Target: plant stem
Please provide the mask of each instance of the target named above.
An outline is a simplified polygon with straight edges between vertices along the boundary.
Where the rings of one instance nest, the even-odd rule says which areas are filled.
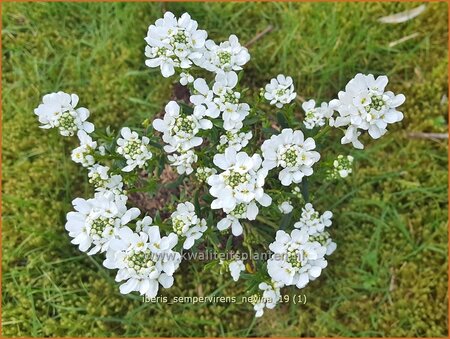
[[[265,224],[273,227],[277,229],[278,229],[279,225],[278,225],[275,223],[266,219],[263,217],[259,215],[256,218],[256,220],[260,221]]]
[[[309,201],[309,190],[307,178],[308,177],[304,177],[301,183],[301,193],[305,201],[305,203],[308,203]]]
[[[323,136],[327,134],[331,129],[332,128],[328,125],[320,131],[314,136],[314,140],[316,141],[322,137]]]

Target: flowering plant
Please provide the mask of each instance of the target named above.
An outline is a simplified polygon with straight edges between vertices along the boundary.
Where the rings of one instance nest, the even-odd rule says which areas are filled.
[[[62,136],[78,135],[80,145],[72,151],[72,160],[86,168],[95,192],[90,199],[76,198],[73,202],[74,211],[68,213],[65,227],[74,244],[89,255],[104,255],[104,267],[117,271],[116,281],[121,282],[120,292],[125,294],[135,291],[149,298],[156,297],[160,286],[170,288],[186,250],[195,253],[212,248],[217,252],[235,254],[232,258],[216,260],[204,267],[211,269],[218,267],[220,272],[228,271],[233,281],[244,280],[248,285],[247,292],[252,298],[257,317],[262,316],[265,308],[273,309],[281,299],[284,286],[295,286],[300,289],[319,277],[328,263],[327,258],[337,249],[329,233],[333,214],[329,211],[317,211],[308,192],[325,180],[338,180],[348,177],[353,171],[354,155],[328,154],[322,151],[332,129],[341,129],[344,133],[341,142],[359,149],[365,148],[359,138],[365,132],[375,140],[387,133],[387,125],[403,120],[403,114],[397,110],[406,97],[385,90],[389,79],[385,76],[357,74],[333,100],[316,105],[314,98],[299,104],[292,77],[279,74],[254,94],[240,82],[243,76],[243,68],[250,59],[250,54],[235,35],[217,45],[186,12],[179,18],[167,12],[149,28],[145,46],[146,66],[159,69],[164,77],[178,76],[179,83],[189,91],[189,102],[171,100],[165,107],[164,115],[143,127],[123,127],[117,134],[109,128],[102,134],[88,120],[90,113],[87,108],[76,108],[79,100],[78,95],[59,92],[45,95],[41,103],[35,110],[42,128],[57,128]],[[144,211],[129,206],[129,194],[140,190],[151,196],[165,185],[149,185],[142,187],[142,181],[157,182],[160,175],[172,166],[178,174],[175,186],[189,178],[190,191],[184,194],[189,200],[177,198],[177,206],[155,215],[139,217]],[[256,249],[271,250],[268,258],[253,257],[244,259],[239,257],[246,247],[251,252]],[[294,117],[300,108],[304,112],[302,121]],[[279,127],[270,120],[271,112],[275,112]]]

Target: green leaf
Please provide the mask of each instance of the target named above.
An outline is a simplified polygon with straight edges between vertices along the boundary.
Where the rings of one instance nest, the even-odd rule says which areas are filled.
[[[188,114],[192,114],[193,112],[193,108],[185,103],[181,102],[178,103],[184,113]]]
[[[280,127],[284,129],[285,128],[289,128],[289,123],[286,117],[283,112],[277,112],[277,120]]]
[[[183,181],[186,176],[183,174],[184,175],[180,175],[177,179],[177,180],[173,182],[166,185],[165,187],[168,189],[172,189],[178,187]]]
[[[280,228],[282,230],[286,229],[289,224],[290,224],[292,217],[292,212],[287,214],[286,214],[283,216],[281,221]]]
[[[248,126],[252,125],[256,123],[260,120],[258,116],[253,116],[255,117],[252,117],[248,119],[244,120],[243,124],[244,126]]]

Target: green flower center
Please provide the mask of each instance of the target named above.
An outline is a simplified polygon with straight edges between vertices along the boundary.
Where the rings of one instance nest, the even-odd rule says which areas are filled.
[[[154,266],[154,262],[150,259],[152,259],[152,254],[150,250],[147,250],[143,251],[133,251],[128,254],[125,259],[125,261],[128,266],[128,267],[132,268],[137,272],[139,272],[146,269],[151,267]]]
[[[176,119],[174,125],[172,129],[172,136],[181,132],[187,134],[193,134],[194,129],[196,128],[196,125],[193,120],[192,116],[181,116],[177,118]]]
[[[199,167],[196,172],[196,176],[198,180],[202,182],[206,182],[207,180],[213,173],[212,169],[211,169],[207,167]]]
[[[239,100],[235,94],[232,90],[228,89],[224,95],[225,102],[237,104],[239,101]]]
[[[167,54],[168,49],[165,47],[158,47],[156,53],[156,55],[159,57],[168,55]]]
[[[232,212],[232,215],[237,218],[243,218],[246,216],[247,206],[243,203],[241,203],[237,205],[236,206]]]
[[[217,53],[218,58],[221,66],[232,63],[231,62],[231,53],[227,51],[221,51]]]
[[[126,145],[124,146],[124,150],[126,154],[130,156],[131,158],[135,160],[141,154],[142,154],[141,146],[141,142],[137,139],[130,139],[132,140],[128,140]]]
[[[322,232],[312,236],[310,236],[310,241],[315,241],[319,242],[322,246],[326,244],[330,237],[330,235],[327,231],[323,231],[325,232]]]
[[[231,170],[229,175],[228,176],[225,181],[226,183],[227,184],[233,188],[234,188],[243,183],[249,182],[250,176],[248,173],[244,173],[244,174]]]
[[[287,262],[291,264],[293,268],[300,268],[303,266],[302,262],[306,257],[306,253],[299,251],[301,250],[289,249],[287,253]]]
[[[174,232],[178,235],[182,235],[183,233],[183,229],[185,225],[184,221],[178,216],[172,219],[173,228]]]
[[[279,89],[276,91],[276,95],[278,96],[282,96],[286,94],[287,90],[288,89]]]
[[[304,154],[299,154],[299,150],[293,145],[286,145],[286,146],[280,153],[278,159],[282,167],[294,167],[298,166],[301,162],[306,160],[306,158]]]
[[[319,219],[319,213],[316,211],[312,213],[310,219],[312,221]]]
[[[116,221],[112,218],[99,217],[91,221],[91,226],[89,234],[92,236],[96,235],[100,237],[101,237],[104,231],[107,227],[114,227],[114,221]]]
[[[375,96],[375,95],[371,97],[371,103],[368,105],[366,110],[369,112],[373,109],[377,111],[379,111],[384,108],[385,104],[385,102],[382,97],[383,96]]]
[[[106,179],[102,179],[99,173],[93,173],[89,178],[89,183],[95,186],[96,187],[105,187],[107,183],[108,180]]]
[[[59,124],[59,129],[71,132],[75,132],[77,131],[77,127],[75,123],[75,119],[73,115],[69,112],[65,112],[64,111],[58,120]]]
[[[307,112],[305,116],[307,120],[308,119],[309,120],[314,119],[315,115],[315,111],[314,110],[310,110],[312,111]]]
[[[351,161],[346,157],[340,156],[338,156],[337,160],[334,164],[334,167],[339,170],[347,170],[351,169],[352,165]]]
[[[186,35],[184,31],[178,31],[173,37],[173,39],[175,43],[186,44],[188,40],[187,39]]]

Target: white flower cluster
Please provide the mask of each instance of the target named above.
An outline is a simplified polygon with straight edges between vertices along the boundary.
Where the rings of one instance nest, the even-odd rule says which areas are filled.
[[[207,116],[211,118],[217,118],[222,113],[223,127],[226,131],[238,130],[243,127],[243,121],[250,112],[250,106],[245,103],[240,103],[240,98],[241,94],[234,89],[238,82],[238,78],[237,74],[233,72],[227,73],[218,73],[215,78],[216,79],[211,89],[204,78],[200,78],[196,79],[193,84],[195,92],[190,97],[191,104],[194,104],[194,113],[200,116]]]
[[[295,99],[296,95],[294,91],[293,79],[289,76],[285,77],[287,76],[280,74],[275,78],[271,79],[270,83],[265,86],[265,90],[264,97],[269,100],[271,105],[275,105],[276,107],[281,108],[285,105],[290,103]]]
[[[255,317],[261,317],[264,313],[264,308],[271,309],[275,308],[275,307],[281,298],[281,294],[280,289],[284,285],[281,283],[273,281],[269,283],[263,282],[258,285],[259,290],[261,295],[257,294],[253,296],[254,302],[253,302],[255,313]]]
[[[160,67],[163,77],[169,77],[175,73],[175,68],[187,69],[191,67],[192,63],[202,58],[205,42],[207,35],[206,31],[197,29],[198,25],[196,21],[192,20],[189,14],[185,13],[178,19],[170,12],[166,12],[163,18],[157,20],[154,25],[149,26],[147,37],[145,39],[148,45],[145,49],[145,56],[148,58],[145,63],[149,67]]]
[[[261,147],[264,159],[263,166],[265,169],[270,170],[276,167],[281,167],[282,169],[279,174],[279,179],[284,186],[289,186],[292,182],[297,183],[301,182],[304,176],[309,176],[313,174],[312,166],[320,159],[320,154],[314,150],[316,146],[315,141],[311,138],[304,139],[303,133],[299,130],[294,131],[291,129],[283,129],[280,134],[272,136],[270,139],[265,141]]]
[[[233,260],[228,263],[228,268],[232,277],[232,278],[234,281],[238,281],[240,277],[241,272],[244,272],[246,269],[244,264],[242,260]]]
[[[193,204],[188,202],[178,204],[176,211],[172,213],[171,218],[173,229],[176,234],[180,237],[185,238],[183,245],[184,250],[190,249],[194,244],[196,240],[200,239],[207,228],[205,219],[199,219],[195,212],[195,208]]]
[[[396,95],[391,91],[384,92],[389,79],[385,76],[380,76],[376,78],[371,74],[365,75],[359,73],[346,85],[345,90],[338,93],[338,98],[331,101],[329,106],[339,114],[335,119],[333,123],[335,127],[346,127],[345,135],[341,140],[342,144],[352,143],[355,148],[364,149],[363,144],[357,139],[361,134],[361,130],[366,130],[372,138],[377,139],[384,135],[387,131],[387,125],[401,121],[403,118],[403,114],[397,110],[397,107],[404,103],[406,97],[402,94]]]
[[[89,250],[88,254],[90,255],[108,250],[110,241],[115,238],[119,229],[138,216],[140,212],[137,208],[127,209],[126,205],[127,197],[123,195],[116,195],[111,192],[97,192],[94,198],[86,200],[81,198],[76,198],[72,203],[76,211],[67,213],[67,222],[65,228],[69,232],[69,236],[73,238],[72,243],[78,245],[80,250],[84,252]]]
[[[84,108],[74,109],[78,101],[78,95],[59,92],[44,96],[43,102],[35,111],[44,128],[58,127],[62,135],[67,136],[77,134],[81,145],[72,151],[72,160],[88,169],[89,183],[93,185],[96,192],[92,199],[75,198],[72,203],[75,210],[68,213],[65,227],[75,246],[89,255],[106,252],[105,267],[119,270],[116,276],[116,282],[125,281],[120,287],[121,294],[136,291],[151,298],[157,295],[159,284],[168,289],[173,283],[173,275],[181,260],[181,254],[172,250],[178,240],[176,233],[171,233],[166,237],[160,237],[159,226],[151,226],[152,220],[149,216],[140,221],[136,221],[136,233],[127,226],[140,215],[139,209],[126,207],[128,198],[125,194],[122,175],[110,173],[110,167],[97,163],[98,156],[105,156],[106,150],[104,146],[97,147],[97,143],[88,133],[94,132],[94,125],[86,121],[90,111]],[[127,165],[119,170],[129,172],[137,167],[142,168],[152,156],[149,146],[149,139],[145,137],[139,138],[138,134],[126,127],[121,130],[121,136],[118,140],[116,152],[126,159]],[[197,237],[192,230],[189,237]],[[201,231],[205,222],[201,221]]]
[[[161,72],[164,77],[169,77],[174,74],[176,69],[186,70],[194,64],[211,72],[218,73],[228,73],[242,70],[242,67],[251,59],[247,49],[239,44],[238,38],[234,35],[230,35],[229,39],[217,45],[213,40],[207,40],[207,32],[203,30],[198,30],[198,23],[190,17],[189,13],[184,13],[178,20],[172,12],[166,12],[163,18],[158,19],[154,24],[149,26],[147,36],[145,39],[148,45],[145,47],[146,65],[151,68],[160,67]],[[181,72],[180,83],[184,85],[193,81],[189,73],[185,72]]]
[[[332,225],[331,219],[333,215],[331,211],[326,211],[321,215],[314,209],[311,203],[307,203],[303,209],[300,220],[294,224],[294,227],[307,232],[310,237],[309,241],[317,241],[326,248],[326,255],[330,255],[334,252],[336,248],[336,244],[331,240],[330,235],[326,230],[326,228]]]
[[[210,120],[205,119],[194,112],[194,114],[184,114],[178,104],[174,101],[170,101],[165,108],[165,114],[163,119],[155,119],[152,126],[158,131],[163,133],[163,140],[166,144],[163,149],[168,153],[179,152],[179,154],[174,154],[168,157],[173,167],[176,167],[179,174],[187,173],[188,174],[193,173],[192,164],[197,161],[197,157],[192,149],[197,146],[201,145],[203,139],[197,135],[200,130],[204,130],[212,128],[212,124]]]
[[[268,260],[267,269],[272,280],[277,283],[278,287],[294,285],[300,289],[306,286],[309,282],[314,280],[319,277],[323,269],[328,265],[325,256],[332,254],[336,248],[336,244],[331,239],[329,234],[324,228],[331,226],[331,221],[332,213],[327,211],[321,215],[313,208],[312,204],[308,203],[302,210],[301,219],[293,225],[296,229],[289,234],[281,230],[277,231],[275,241],[268,246],[273,253],[272,257]]]
[[[128,172],[133,171],[136,167],[143,168],[147,161],[152,158],[152,154],[149,148],[149,138],[145,137],[139,138],[139,136],[136,132],[132,132],[129,127],[125,127],[121,129],[121,138],[118,138],[117,143],[117,153],[123,156],[126,160],[127,166],[123,167],[121,171]]]
[[[149,215],[138,221],[139,209],[127,207],[127,192],[144,176],[133,172],[145,168],[151,177],[154,163],[164,166],[164,154],[180,175],[195,173],[197,180],[194,184],[208,183],[210,195],[205,193],[201,203],[210,203],[210,208],[220,210],[221,219],[215,222],[218,230],[224,232],[230,229],[233,236],[241,236],[244,232],[242,220],[253,220],[273,226],[273,217],[282,214],[295,214],[294,205],[309,200],[308,193],[319,180],[307,182],[304,178],[312,175],[321,157],[315,149],[329,149],[316,144],[330,127],[346,128],[341,144],[352,143],[355,148],[364,148],[358,138],[364,130],[375,140],[387,132],[387,125],[403,120],[403,114],[396,109],[405,101],[405,97],[385,90],[388,77],[357,74],[338,95],[338,99],[316,106],[315,100],[305,101],[302,106],[305,112],[304,127],[309,130],[306,138],[302,131],[286,127],[266,141],[259,141],[267,133],[271,133],[270,120],[262,117],[259,109],[243,102],[242,94],[247,92],[238,85],[241,74],[237,74],[250,59],[247,48],[241,45],[235,34],[219,44],[207,39],[207,31],[197,29],[198,25],[186,12],[179,18],[167,11],[163,17],[148,28],[145,65],[152,68],[159,67],[164,78],[177,74],[179,81],[191,91],[189,99],[192,108],[170,101],[165,107],[164,117],[153,121],[154,130],[162,132],[163,152],[151,150],[153,136],[142,136],[128,127],[123,127],[116,141],[108,129],[104,138],[101,133],[92,134],[95,125],[87,121],[90,113],[86,108],[76,108],[79,100],[78,95],[61,92],[46,94],[35,111],[43,129],[57,128],[62,136],[77,135],[80,143],[72,152],[72,160],[87,169],[89,181],[96,191],[91,199],[75,198],[72,203],[75,210],[68,213],[65,227],[74,245],[87,254],[105,253],[104,267],[117,270],[116,281],[121,282],[120,292],[125,294],[135,291],[149,298],[155,297],[160,287],[170,288],[174,281],[173,276],[181,261],[180,251],[191,249],[208,229],[206,220],[200,217],[192,202],[180,202],[167,220],[174,230],[164,236]],[[284,230],[277,230],[275,240],[268,246],[272,252],[265,268],[256,275],[242,274],[247,268],[242,260],[220,261],[234,281],[253,279],[258,290],[252,303],[257,317],[262,316],[265,308],[272,310],[281,299],[281,289],[286,286],[303,287],[320,276],[336,246],[328,232],[333,214],[329,210],[320,215],[309,202],[302,208],[300,219],[291,226],[284,224],[291,216],[283,217]],[[293,112],[296,95],[293,78],[280,74],[261,90],[261,95],[273,105],[287,113]],[[353,156],[338,155],[328,173],[331,178],[346,177],[352,172]],[[194,77],[197,67],[213,73],[211,79]],[[273,203],[269,191],[276,201],[268,212],[257,216]],[[202,144],[206,138],[205,147],[196,153],[194,149]],[[246,231],[255,232],[250,223],[245,223]],[[195,187],[196,196],[203,193]],[[219,138],[217,145],[210,141]]]
[[[237,151],[239,151],[246,146],[247,146],[252,137],[252,131],[246,132],[241,132],[238,130],[232,130],[227,132],[223,135],[221,135],[219,141],[219,145],[217,145],[217,150],[222,153],[229,147],[233,148]]]
[[[327,105],[329,103],[323,102],[320,107],[316,107],[315,100],[311,99],[312,100],[307,101],[302,104],[302,107],[305,112],[305,118],[303,122],[307,129],[312,129],[315,127],[320,127],[325,125],[327,119],[331,119],[333,114],[333,110]]]
[[[335,179],[339,177],[341,178],[345,178],[349,176],[352,173],[353,169],[352,170],[353,162],[354,158],[350,155],[345,156],[343,155],[338,155],[338,156],[333,162],[333,167],[329,172],[329,176],[331,179]]]
[[[149,216],[142,220],[139,233],[133,231],[128,227],[121,228],[118,232],[118,237],[112,240],[110,244],[110,249],[106,254],[106,258],[103,263],[106,268],[118,270],[116,277],[117,282],[126,281],[120,287],[120,293],[125,294],[135,291],[149,298],[153,298],[158,294],[159,285],[165,288],[171,287],[174,281],[173,274],[178,267],[181,261],[181,254],[173,250],[178,240],[176,234],[171,233],[167,236],[161,237],[159,226],[151,226],[152,220]]]
[[[209,71],[217,73],[233,73],[236,71],[242,70],[242,68],[250,59],[250,55],[245,47],[241,46],[236,35],[230,35],[228,41],[223,42],[218,45],[212,40],[206,40],[203,58],[198,59],[196,62],[197,65]]]
[[[77,134],[80,142],[80,146],[76,148],[72,151],[71,158],[76,163],[80,163],[84,167],[89,167],[95,164],[95,151],[97,148],[97,142],[93,141],[91,137],[84,131],[80,130]]]
[[[266,169],[261,168],[262,160],[260,156],[256,154],[251,157],[246,152],[239,152],[238,154],[234,148],[227,148],[224,154],[216,154],[213,160],[214,164],[220,168],[223,172],[210,176],[207,183],[211,186],[210,193],[215,198],[211,205],[211,209],[222,209],[228,215],[217,224],[218,230],[224,230],[231,227],[233,235],[238,236],[242,234],[243,228],[238,219],[255,220],[259,210],[257,203],[265,207],[269,206],[273,200],[263,190],[264,182],[268,173]]]
[[[110,168],[107,166],[103,166],[99,164],[95,164],[89,168],[88,176],[89,178],[89,183],[93,185],[97,191],[110,191],[117,195],[121,195],[124,194],[122,176],[117,174],[115,175],[110,175],[109,172]]]
[[[78,104],[79,98],[76,94],[68,94],[60,91],[60,92],[44,95],[42,102],[34,111],[42,125],[40,127],[45,129],[54,128],[58,128],[61,135],[66,136],[73,136],[79,131],[83,131],[87,133],[92,133],[94,130],[94,125],[86,120],[90,114],[88,110],[82,107],[77,109],[75,108]]]
[[[287,286],[294,285],[298,288],[302,288],[306,286],[309,281],[315,279],[320,276],[322,269],[326,267],[327,263],[323,256],[326,254],[326,248],[316,241],[310,241],[308,233],[304,230],[299,230],[295,229],[289,234],[281,230],[277,231],[275,241],[269,245],[270,250],[274,253],[268,261],[267,265],[268,273],[273,280]]]
[[[203,167],[198,167],[196,170],[196,174],[195,174],[197,178],[200,182],[207,182],[208,178],[212,175],[217,173],[217,171],[215,168]]]

